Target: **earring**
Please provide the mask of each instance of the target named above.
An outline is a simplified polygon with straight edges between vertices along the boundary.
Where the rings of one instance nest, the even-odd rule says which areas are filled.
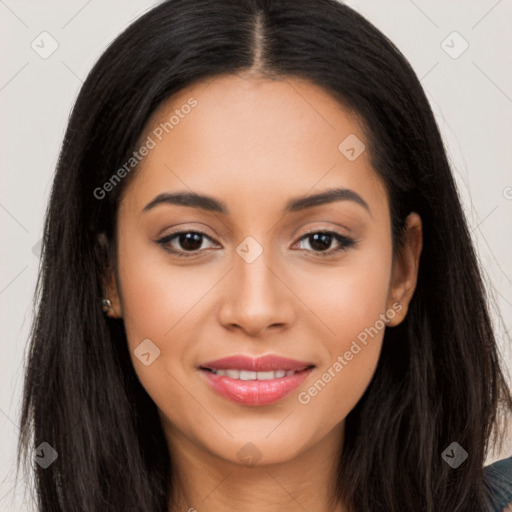
[[[107,313],[111,311],[112,313],[113,314],[114,314],[114,310],[113,310],[111,301],[109,299],[105,298],[103,298],[102,301],[102,308],[103,312]]]

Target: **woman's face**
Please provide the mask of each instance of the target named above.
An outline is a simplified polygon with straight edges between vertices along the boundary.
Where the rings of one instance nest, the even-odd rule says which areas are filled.
[[[411,238],[410,251],[393,265],[389,207],[384,185],[370,164],[365,138],[358,121],[319,87],[293,79],[275,81],[230,75],[184,89],[158,108],[141,140],[140,162],[120,204],[117,223],[118,278],[106,292],[118,317],[122,315],[135,372],[158,408],[171,449],[187,445],[206,454],[237,463],[269,463],[289,460],[326,440],[341,441],[345,419],[368,387],[378,362],[384,331],[402,320],[414,288],[420,247],[418,236]],[[296,361],[264,361],[261,366],[251,360],[263,356],[282,357]],[[231,356],[247,357],[223,364],[211,362]],[[172,194],[187,194],[187,200],[170,200]],[[420,228],[419,220],[412,215],[409,226]],[[212,370],[231,369],[225,376]],[[318,200],[306,200],[320,193]]]

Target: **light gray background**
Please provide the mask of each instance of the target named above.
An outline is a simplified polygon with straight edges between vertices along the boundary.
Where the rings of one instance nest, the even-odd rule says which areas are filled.
[[[59,1],[0,0],[1,31],[0,106],[1,112],[0,265],[0,386],[0,509],[4,511],[32,510],[21,501],[23,486],[14,487],[14,466],[26,341],[32,316],[31,301],[38,269],[38,244],[53,174],[69,113],[83,80],[106,46],[132,21],[157,2],[150,0],[77,0]],[[491,299],[495,305],[493,312],[504,361],[509,372],[512,365],[511,349],[508,340],[512,325],[511,252],[512,234],[512,66],[511,0],[454,0],[450,2],[419,0],[352,0],[347,2],[381,29],[404,53],[420,78],[430,100],[443,134],[486,278]],[[39,35],[46,30],[58,43],[58,49],[45,60],[31,48],[31,43],[50,48],[49,38],[43,44]],[[502,453],[491,454],[487,463],[512,454],[512,432]],[[470,46],[457,58],[452,58],[465,46],[464,39]],[[455,31],[462,37],[450,35]]]

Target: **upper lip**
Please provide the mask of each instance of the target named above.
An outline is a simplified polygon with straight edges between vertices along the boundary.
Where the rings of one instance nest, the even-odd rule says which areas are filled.
[[[313,363],[301,361],[275,355],[267,355],[255,358],[242,355],[234,355],[224,358],[218,359],[201,364],[199,368],[206,368],[211,370],[230,369],[236,369],[252,371],[264,371],[289,370],[300,371],[313,366]]]

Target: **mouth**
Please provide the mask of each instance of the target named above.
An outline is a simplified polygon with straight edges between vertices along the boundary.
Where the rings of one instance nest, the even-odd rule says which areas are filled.
[[[265,356],[256,359],[244,356],[233,356],[203,364],[198,367],[200,373],[208,386],[219,395],[231,401],[250,406],[261,406],[274,403],[286,397],[309,377],[316,365],[276,356]]]
[[[204,370],[220,376],[226,376],[233,380],[252,381],[256,380],[263,381],[283,378],[291,376],[295,374],[303,372],[314,367],[315,366],[311,365],[302,370],[287,370],[283,369],[272,371],[255,371],[235,369],[213,369],[200,367],[201,370]]]

